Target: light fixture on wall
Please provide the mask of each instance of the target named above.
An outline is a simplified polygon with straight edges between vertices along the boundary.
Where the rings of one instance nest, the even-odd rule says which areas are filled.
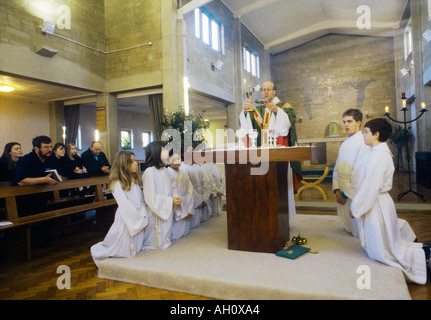
[[[423,38],[428,42],[430,42],[431,40],[431,30],[427,29],[429,30],[426,30],[423,34]]]
[[[46,46],[44,46],[39,49],[35,50],[37,51],[35,52],[44,57],[52,57],[58,53],[59,51]]]
[[[411,69],[402,68],[400,71],[401,75],[404,77],[409,74],[410,70]]]
[[[213,62],[211,65],[213,71],[216,70],[221,71],[222,68],[224,63],[222,61],[218,60],[215,64]]]
[[[54,33],[55,28],[55,24],[49,21],[45,20],[44,20],[43,24],[39,26],[41,28],[42,32],[53,35]]]
[[[16,89],[15,86],[14,86],[7,84],[0,83],[0,92],[10,92]]]

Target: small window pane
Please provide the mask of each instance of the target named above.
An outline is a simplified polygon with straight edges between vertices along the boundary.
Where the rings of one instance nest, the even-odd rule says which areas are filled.
[[[209,29],[209,17],[202,13],[202,38],[203,42],[209,45],[210,43],[209,36],[210,38]]]
[[[194,12],[195,14],[195,36],[198,38],[200,38],[200,12],[199,8],[196,8]]]
[[[219,26],[216,22],[212,20],[211,22],[211,26],[212,38],[211,37],[212,43],[212,48],[217,51],[221,50],[220,49],[219,42]]]

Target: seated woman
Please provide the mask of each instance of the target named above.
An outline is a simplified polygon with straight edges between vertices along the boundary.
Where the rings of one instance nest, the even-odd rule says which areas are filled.
[[[66,145],[66,153],[63,159],[62,157],[63,166],[66,176],[72,179],[85,178],[91,177],[87,172],[86,168],[83,166],[81,158],[77,152],[76,145],[71,143]]]
[[[10,182],[13,180],[18,162],[23,156],[21,146],[18,142],[10,142],[5,145],[3,154],[0,159],[0,182]]]

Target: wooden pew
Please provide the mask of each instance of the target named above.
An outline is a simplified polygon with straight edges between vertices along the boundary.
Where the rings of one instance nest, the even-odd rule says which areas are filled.
[[[6,220],[12,222],[12,225],[1,226],[0,231],[5,231],[8,239],[14,245],[13,252],[18,251],[24,259],[31,260],[31,226],[40,222],[87,211],[96,210],[96,219],[99,230],[107,231],[112,224],[117,206],[115,199],[106,197],[103,190],[109,181],[109,176],[100,176],[91,178],[67,180],[55,185],[14,186],[0,186],[0,198],[5,198],[6,210]],[[65,202],[71,206],[59,209],[56,209],[27,216],[20,217],[18,214],[16,196],[36,194],[47,192],[53,192],[54,198],[58,198],[58,191],[89,186],[94,186],[95,192],[94,198],[92,202],[88,203],[73,205],[73,201]]]

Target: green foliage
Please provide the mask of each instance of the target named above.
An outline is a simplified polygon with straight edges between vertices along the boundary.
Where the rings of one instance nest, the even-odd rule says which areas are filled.
[[[404,129],[406,128],[399,126],[401,125],[397,125],[394,129],[390,139],[391,143],[396,144],[403,144],[409,140],[413,137],[413,134],[409,131],[410,128]]]
[[[184,146],[184,134],[191,134],[185,130],[185,121],[192,121],[192,140],[193,140],[193,133],[200,129],[208,129],[210,125],[210,121],[204,121],[204,115],[205,111],[201,113],[197,113],[191,112],[186,116],[185,111],[181,106],[178,111],[163,115],[163,119],[161,123],[162,130],[170,129],[174,129],[178,130],[181,134],[181,138],[182,146]],[[192,144],[194,148],[205,141],[205,137],[201,137],[201,141],[192,141]],[[173,138],[171,137],[168,142],[171,142]]]

